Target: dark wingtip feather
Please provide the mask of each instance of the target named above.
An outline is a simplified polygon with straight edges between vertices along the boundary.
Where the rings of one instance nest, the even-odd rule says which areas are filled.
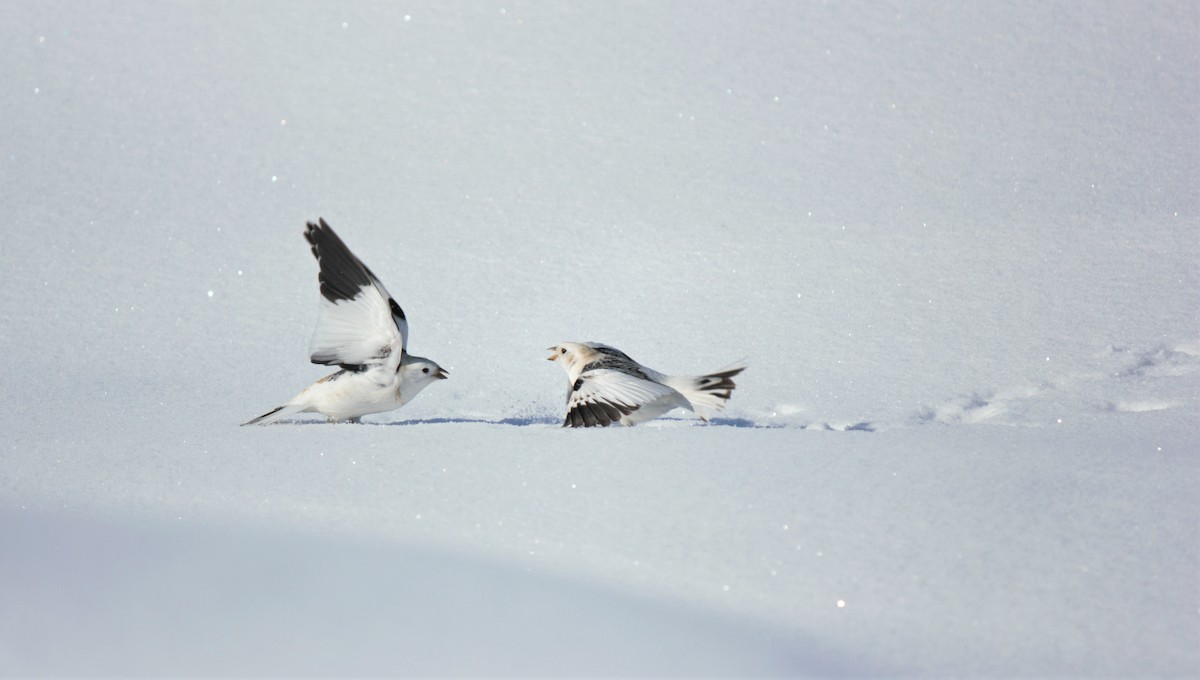
[[[318,223],[307,222],[304,235],[310,245],[313,256],[317,259],[320,269],[318,277],[322,296],[335,303],[341,300],[354,299],[364,287],[373,286],[370,272],[362,262],[355,256],[323,218],[319,218]]]
[[[620,422],[621,418],[638,410],[639,406],[603,401],[582,401],[571,406],[563,423],[563,427],[607,427]]]

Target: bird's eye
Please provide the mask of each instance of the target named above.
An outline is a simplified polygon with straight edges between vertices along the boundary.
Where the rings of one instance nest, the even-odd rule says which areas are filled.
[[[560,351],[560,353],[564,355],[567,353],[567,349],[566,348],[562,348]]]
[[[431,371],[430,370],[429,368],[423,368],[422,371],[422,373],[427,374]]]

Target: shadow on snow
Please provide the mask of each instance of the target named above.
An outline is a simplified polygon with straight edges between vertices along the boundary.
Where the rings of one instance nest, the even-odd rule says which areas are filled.
[[[441,417],[409,419],[396,421],[353,423],[330,423],[324,420],[310,419],[281,421],[274,424],[283,425],[349,425],[358,424],[372,426],[397,427],[454,424],[474,424],[519,427],[558,427],[563,422],[557,416],[518,416],[502,418],[464,417]],[[655,422],[677,426],[704,427],[724,427],[744,429],[785,429],[854,432],[876,432],[876,427],[871,422],[860,422],[848,425],[833,425],[826,423],[792,424],[780,423],[763,423],[747,418],[720,417],[712,419],[706,423],[695,418],[658,418]]]

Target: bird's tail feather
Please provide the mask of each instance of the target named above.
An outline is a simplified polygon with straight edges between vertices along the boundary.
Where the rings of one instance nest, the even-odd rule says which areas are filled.
[[[746,369],[746,364],[735,364],[710,374],[699,376],[679,376],[670,378],[667,383],[682,394],[690,403],[695,413],[706,421],[714,415],[724,409],[726,403],[730,398],[733,390],[736,386],[732,379]]]
[[[278,407],[266,413],[244,423],[241,425],[252,425],[256,424],[265,425],[273,423],[279,420],[305,410],[304,404],[289,403]]]

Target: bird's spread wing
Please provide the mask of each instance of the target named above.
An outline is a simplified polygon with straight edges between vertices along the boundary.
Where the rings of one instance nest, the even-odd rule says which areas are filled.
[[[375,364],[399,365],[406,343],[408,329],[404,313],[379,280],[346,246],[322,218],[318,224],[308,223],[305,235],[319,264],[321,304],[318,322],[310,343],[311,362],[322,364],[339,365],[352,370]]]
[[[639,377],[646,378],[647,374],[644,368],[626,354],[615,348],[598,343],[584,343],[595,352],[594,358],[582,368],[581,373],[600,368],[610,368]]]
[[[564,426],[581,427],[608,426],[631,414],[640,408],[661,399],[674,397],[675,390],[666,386],[617,369],[609,368],[594,368],[583,372],[573,385],[568,395],[568,408]]]

